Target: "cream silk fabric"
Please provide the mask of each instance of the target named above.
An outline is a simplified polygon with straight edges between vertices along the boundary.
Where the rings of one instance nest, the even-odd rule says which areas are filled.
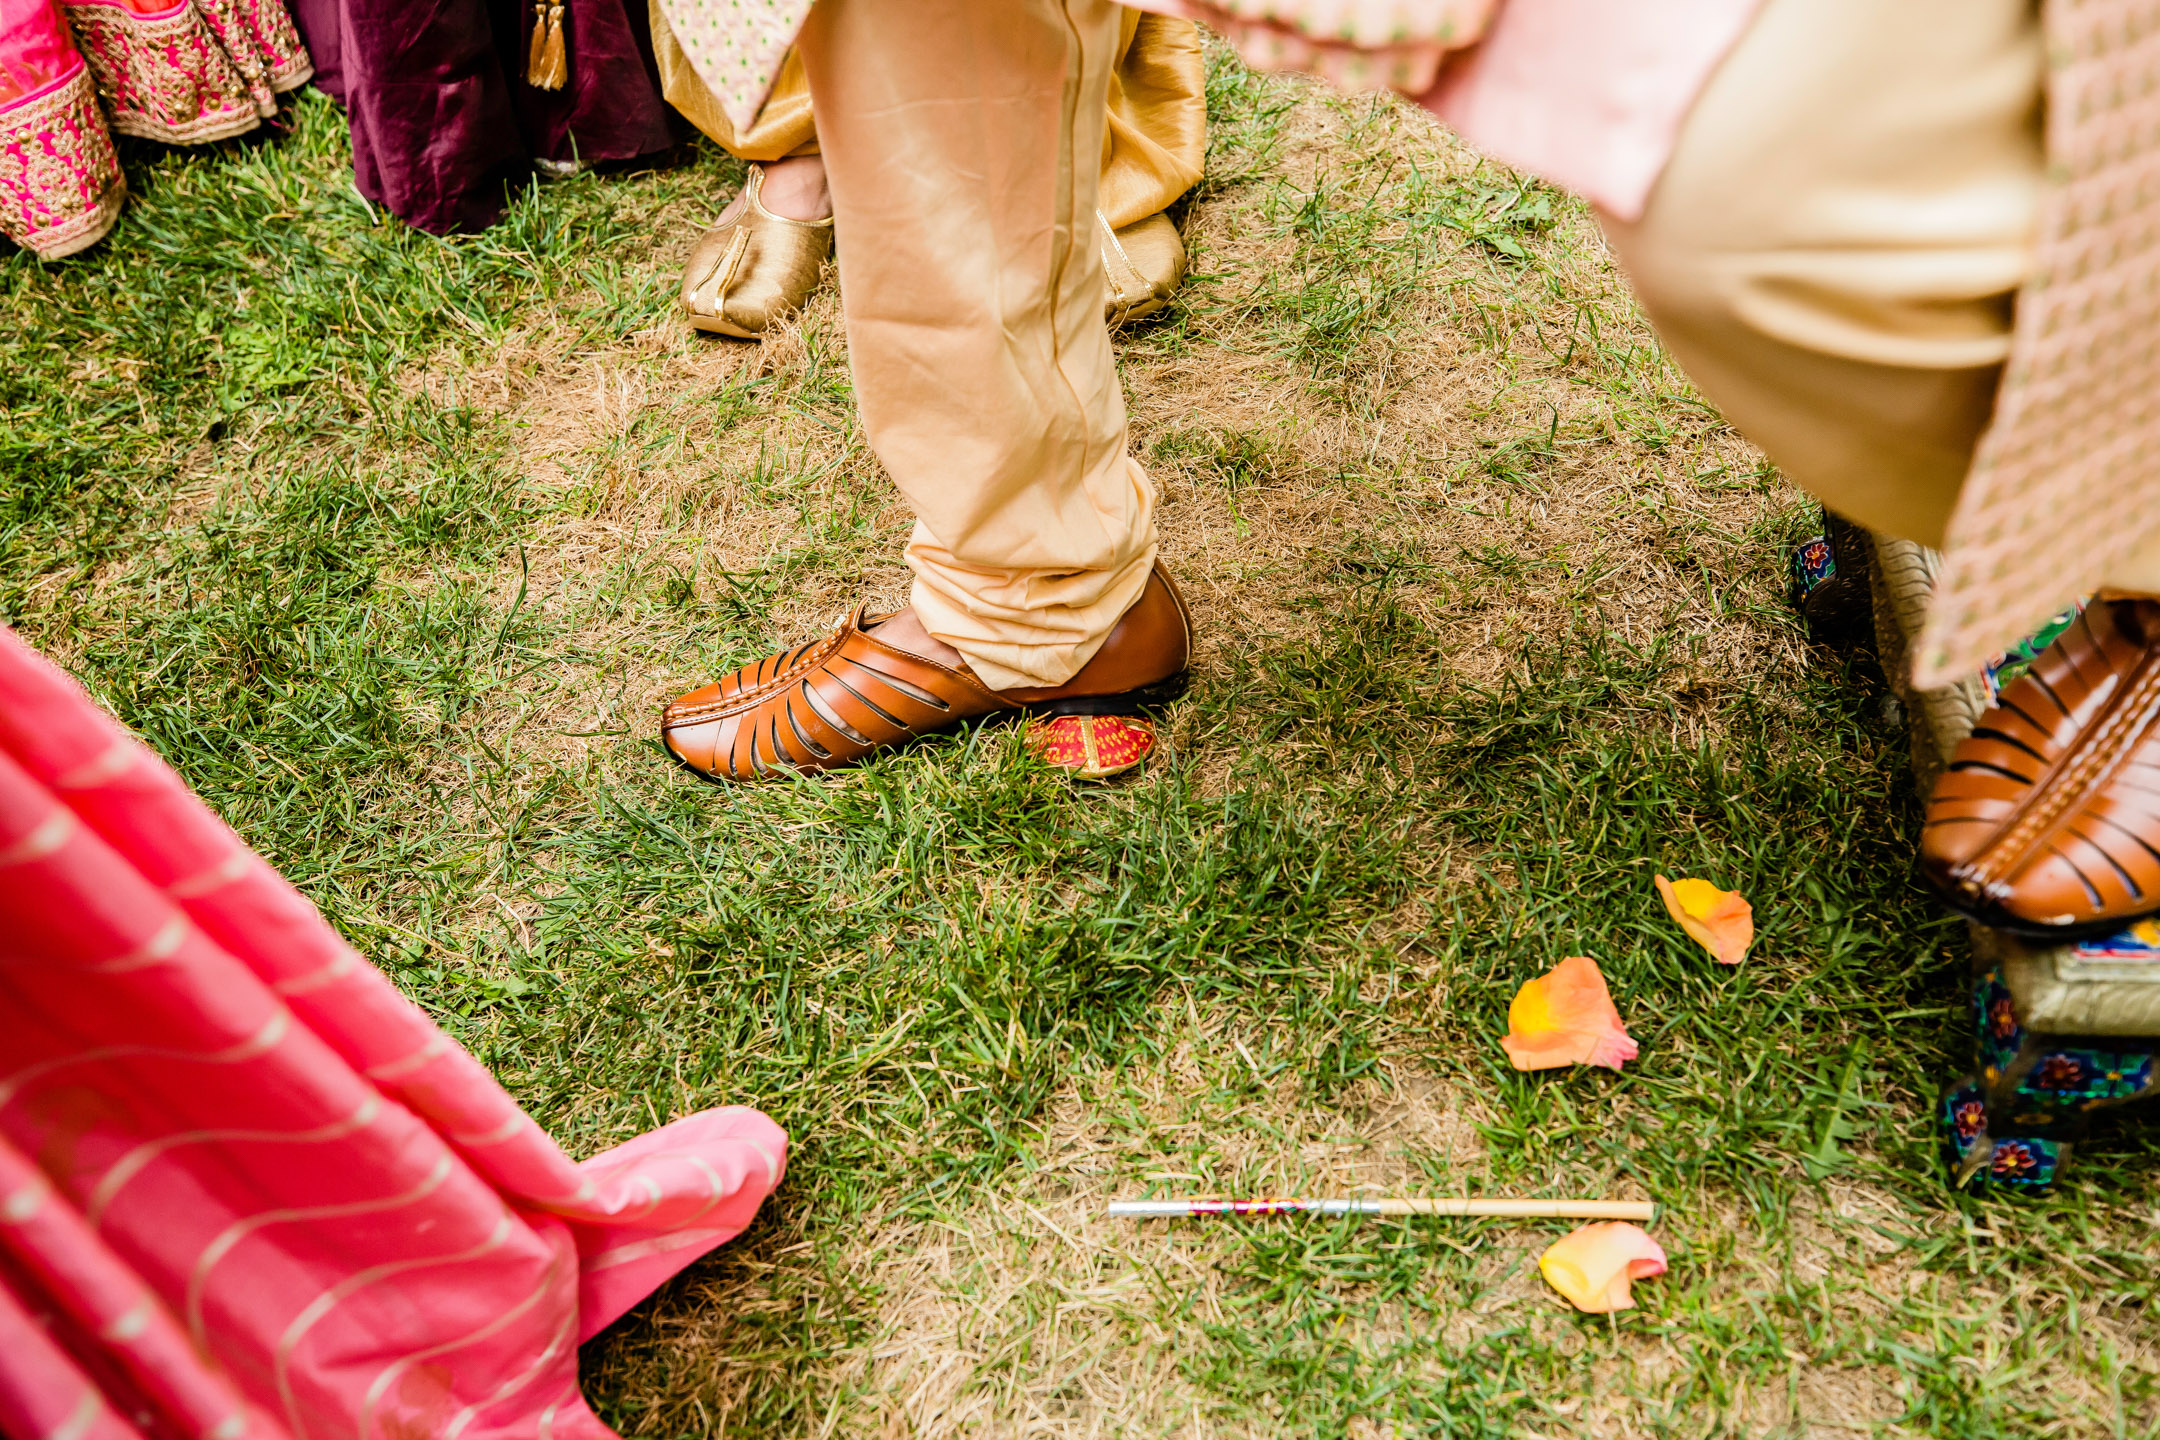
[[[906,556],[915,576],[911,602],[930,633],[959,650],[992,688],[1061,684],[1085,664],[1144,586],[1155,555],[1153,485],[1127,450],[1126,415],[1103,313],[1105,279],[1096,221],[1121,11],[1107,0],[820,0],[800,36],[834,208],[841,297],[859,414],[869,443],[919,519]]]
[[[1661,335],[1704,392],[1798,481],[1866,525],[1947,550],[1915,661],[1915,682],[1930,689],[1970,673],[2077,596],[2104,587],[2160,594],[2160,70],[2160,0],[1772,0],[1692,111],[1642,221],[1607,226]]]
[[[1640,220],[1606,216],[1606,230],[1664,344],[1704,394],[1795,481],[1867,528],[1940,548],[1979,436],[1987,425],[2010,340],[2014,296],[2028,273],[2043,185],[2039,106],[2043,40],[2032,0],[1771,0],[1701,94]]]
[[[1120,10],[1120,42],[1111,77],[1099,207],[1114,230],[1161,212],[1201,178],[1206,150],[1205,60],[1199,33],[1191,22],[1131,9]],[[819,152],[812,101],[799,53],[790,51],[751,127],[738,130],[713,92],[706,86],[672,31],[663,0],[648,0],[654,47],[666,99],[718,144],[741,159],[762,162]]]

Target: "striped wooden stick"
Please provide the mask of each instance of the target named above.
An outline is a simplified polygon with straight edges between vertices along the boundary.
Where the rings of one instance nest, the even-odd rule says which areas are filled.
[[[1402,1198],[1362,1198],[1328,1199],[1267,1198],[1247,1200],[1166,1199],[1111,1202],[1106,1213],[1111,1217],[1166,1218],[1297,1213],[1341,1215],[1566,1218],[1642,1221],[1655,1219],[1655,1202],[1570,1199]]]

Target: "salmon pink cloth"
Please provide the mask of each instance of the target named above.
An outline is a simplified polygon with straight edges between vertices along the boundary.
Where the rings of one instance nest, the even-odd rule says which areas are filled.
[[[1445,62],[1435,86],[1417,100],[1488,155],[1581,196],[1612,215],[1639,220],[1699,93],[1756,16],[1763,0],[1506,0],[1492,19],[1480,43]]]
[[[1255,69],[1307,71],[1346,89],[1395,89],[1411,96],[1492,157],[1552,181],[1624,219],[1638,219],[1698,93],[1761,6],[1759,0],[1263,0],[1123,0],[1133,8],[1193,19],[1221,33]],[[694,66],[739,131],[752,125],[814,0],[659,0]]]
[[[786,1137],[765,1115],[739,1107],[698,1113],[574,1164],[472,1058],[336,934],[312,906],[61,673],[0,627],[0,1435],[78,1440],[467,1440],[610,1436],[578,1392],[575,1347],[697,1256],[739,1234],[784,1174]]]
[[[1554,183],[1627,220],[1639,218],[1698,93],[1760,9],[1759,0],[1325,0],[1125,0],[1129,5],[1193,17],[1224,35],[1254,69],[1305,71],[1348,89],[1390,88],[1405,92],[1490,156]]]

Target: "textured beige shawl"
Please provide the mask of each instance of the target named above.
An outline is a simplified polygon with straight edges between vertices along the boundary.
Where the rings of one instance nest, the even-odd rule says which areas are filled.
[[[2011,353],[1997,407],[1951,521],[1943,571],[1916,658],[1915,683],[1932,688],[1967,674],[2064,605],[2160,546],[2160,0],[2049,0],[2043,10],[2049,62],[2046,133],[2049,179],[2032,277],[2019,295]]]

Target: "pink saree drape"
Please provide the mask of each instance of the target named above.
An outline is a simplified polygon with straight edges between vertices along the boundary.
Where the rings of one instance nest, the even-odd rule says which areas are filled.
[[[784,1172],[787,1139],[762,1113],[737,1107],[696,1113],[579,1164],[571,1162],[478,1064],[330,928],[316,910],[66,677],[0,627],[0,1432],[12,1437],[184,1437],[188,1440],[478,1440],[495,1436],[608,1437],[577,1391],[575,1347],[693,1259],[742,1231]]]

